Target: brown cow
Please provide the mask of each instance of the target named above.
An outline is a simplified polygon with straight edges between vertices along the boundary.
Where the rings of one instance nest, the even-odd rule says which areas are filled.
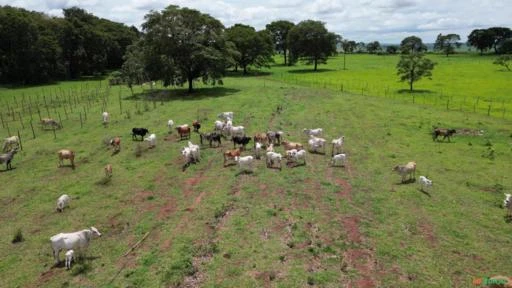
[[[69,159],[71,164],[71,167],[74,168],[75,166],[74,164],[75,152],[71,150],[67,149],[62,149],[58,151],[59,162],[59,166],[60,168],[63,164],[63,160],[65,159]]]
[[[112,166],[111,164],[107,164],[104,168],[106,178],[107,177],[108,178],[112,177]]]
[[[303,145],[299,143],[296,142],[282,141],[282,143],[284,147],[285,150],[290,150],[292,149],[301,150],[303,149]]]
[[[190,127],[186,124],[179,126],[175,128],[180,136],[180,140],[186,139],[190,139],[190,131],[191,131]]]
[[[224,168],[226,165],[226,163],[228,159],[235,159],[235,157],[239,157],[241,155],[241,151],[240,148],[239,148],[232,150],[228,150],[224,152]]]
[[[121,148],[120,143],[121,141],[119,137],[115,137],[110,140],[110,144],[113,148],[113,151],[114,153],[119,152]]]

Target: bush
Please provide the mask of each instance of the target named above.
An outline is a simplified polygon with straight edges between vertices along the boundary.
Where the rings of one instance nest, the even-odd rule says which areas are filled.
[[[24,241],[24,239],[21,229],[18,229],[15,234],[11,242],[14,244],[17,243]]]

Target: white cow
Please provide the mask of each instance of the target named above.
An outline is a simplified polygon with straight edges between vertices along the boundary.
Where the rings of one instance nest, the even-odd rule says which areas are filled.
[[[222,131],[224,127],[224,122],[220,121],[221,120],[216,120],[214,126],[214,130],[217,131]]]
[[[406,179],[406,176],[409,175],[409,181],[415,179],[416,162],[412,161],[411,161],[404,165],[397,165],[393,168],[393,172],[394,171],[401,175],[401,182],[404,183],[405,183]]]
[[[65,254],[65,265],[66,269],[70,269],[71,267],[71,262],[73,261],[74,257],[74,250],[70,249]]]
[[[106,125],[110,122],[110,117],[109,113],[105,111],[105,112],[102,113],[103,124]]]
[[[286,151],[287,157],[291,162],[299,163],[299,160],[303,160],[303,164],[306,165],[306,150],[302,149],[299,150],[295,149],[291,149]]]
[[[233,112],[223,112],[217,115],[218,117],[219,118],[226,121],[231,120],[233,120],[233,114],[234,116]]]
[[[167,123],[167,128],[168,126],[169,133],[172,133],[173,128],[174,124],[174,121],[170,119],[169,119]]]
[[[344,136],[339,137],[341,138],[334,139],[331,141],[332,147],[332,151],[331,156],[334,156],[335,153],[338,154],[342,152],[344,141]]]
[[[144,142],[145,141],[149,142],[149,147],[152,148],[156,146],[156,141],[157,139],[155,134],[150,134],[148,137],[144,138]]]
[[[426,191],[423,189],[429,188],[427,187],[432,187],[433,183],[433,181],[424,176],[419,176],[419,181],[421,188],[422,191]]]
[[[303,131],[307,136],[321,136],[323,132],[323,130],[322,128],[310,129],[304,128]]]
[[[65,207],[70,205],[69,204],[71,199],[67,194],[64,194],[60,196],[57,201],[57,205],[56,209],[58,212],[62,212]]]
[[[505,197],[504,201],[503,202],[503,207],[507,209],[507,216],[509,219],[512,215],[512,194],[504,193]]]
[[[263,149],[263,145],[259,142],[256,142],[255,144],[254,151],[254,155],[256,159],[260,159]]]
[[[90,227],[90,229],[85,229],[80,231],[68,233],[60,233],[55,235],[50,238],[54,258],[56,263],[60,262],[59,258],[59,254],[61,250],[77,250],[81,251],[85,250],[88,246],[91,239],[95,236],[101,237],[101,233],[94,227]]]
[[[236,156],[234,160],[239,164],[239,168],[244,171],[247,170],[248,170],[252,172],[252,164],[254,159],[253,156],[244,156],[242,157]]]
[[[310,140],[309,138],[308,143],[312,152],[319,152],[320,149],[322,149],[324,154],[325,154],[325,148],[326,140],[323,138],[316,137],[312,135],[310,135]]]
[[[231,136],[233,137],[237,136],[242,137],[245,135],[245,130],[244,126],[232,126],[229,131]]]
[[[267,168],[273,167],[274,163],[278,163],[279,165],[279,169],[281,169],[282,168],[281,163],[282,158],[282,154],[274,152],[267,152],[266,155],[266,160]]]
[[[338,154],[333,156],[331,160],[332,167],[333,166],[337,166],[339,164],[344,167],[345,166],[346,158],[346,154],[341,153],[343,154]]]
[[[18,136],[12,136],[4,139],[4,141],[2,149],[3,152],[7,152],[15,148],[19,148],[20,145],[18,144],[20,143],[19,138]]]

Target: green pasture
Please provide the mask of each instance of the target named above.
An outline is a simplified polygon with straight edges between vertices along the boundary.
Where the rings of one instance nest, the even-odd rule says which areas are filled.
[[[13,171],[0,171],[0,193],[0,287],[343,287],[349,284],[356,288],[370,282],[376,287],[470,287],[473,279],[496,275],[511,276],[512,266],[508,257],[512,228],[501,205],[504,193],[509,193],[512,186],[511,170],[512,134],[510,120],[469,111],[422,104],[430,93],[419,94],[415,104],[400,97],[374,97],[345,87],[343,92],[324,84],[350,74],[346,79],[377,79],[378,71],[389,70],[389,91],[403,89],[392,73],[398,57],[347,55],[347,70],[340,70],[340,58],[332,60],[323,73],[292,72],[286,67],[272,67],[271,74],[263,77],[227,77],[221,87],[199,86],[191,96],[179,89],[137,87],[134,98],[126,87],[107,87],[104,82],[67,82],[51,86],[0,90],[1,101],[13,108],[2,113],[12,135],[20,131],[23,147],[13,160]],[[176,132],[168,133],[166,125],[168,118],[180,125],[201,119],[203,132],[211,130],[217,114],[223,111],[234,111],[234,124],[245,126],[249,135],[271,129],[284,130],[286,139],[307,143],[301,129],[322,127],[327,141],[345,135],[346,167],[330,167],[330,146],[325,154],[308,154],[306,166],[289,167],[283,164],[282,170],[266,168],[264,160],[257,160],[253,173],[241,173],[235,164],[223,167],[222,151],[233,146],[226,140],[220,149],[202,146],[200,162],[186,167],[179,151],[188,142],[177,139]],[[54,266],[49,239],[54,234],[79,230],[95,225],[104,235],[92,241],[86,257],[77,262],[70,271]],[[412,160],[418,163],[417,177],[424,174],[434,181],[432,189],[422,193],[417,183],[401,184],[399,176],[391,171],[393,166]],[[461,90],[436,78],[442,70],[441,61],[461,61],[456,65],[473,66],[468,56],[443,57],[431,56],[439,62],[433,81],[421,80],[415,88],[434,91],[435,83],[442,83],[445,95]],[[146,143],[132,140],[131,127],[146,127],[159,138],[156,148],[148,149]],[[449,142],[433,142],[430,133],[433,126],[456,128],[459,133]],[[56,151],[63,148],[74,149],[77,155],[76,168],[58,166]],[[38,126],[39,115],[60,118],[64,128],[54,132]],[[55,212],[56,199],[64,192],[72,197],[71,206],[62,213]],[[122,136],[121,152],[114,155],[104,141],[114,136]],[[476,58],[482,68],[504,77],[509,74],[498,71],[489,58]],[[101,113],[104,109],[111,113],[111,123],[105,128],[101,123]],[[103,168],[108,162],[113,165],[113,179],[104,179]],[[10,243],[19,228],[23,232],[24,242]],[[478,98],[477,88],[463,90]],[[494,90],[485,92],[499,100],[500,95]],[[193,132],[191,142],[198,143],[200,138]],[[1,136],[9,134],[6,127],[0,127]],[[355,62],[366,63],[366,71]],[[284,107],[281,113],[276,112],[277,105]],[[303,71],[305,66],[291,68]]]
[[[475,54],[466,53],[447,56],[436,54],[430,54],[426,56],[437,63],[433,71],[433,75],[431,80],[425,78],[415,83],[413,94],[409,93],[407,83],[401,82],[396,74],[396,65],[399,60],[399,55],[381,55],[353,54],[341,55],[329,59],[327,65],[320,65],[318,73],[312,73],[312,65],[300,65],[289,67],[281,65],[274,66],[268,71],[272,73],[268,77],[289,83],[298,84],[318,88],[326,88],[338,91],[345,91],[361,95],[370,95],[403,100],[408,103],[412,102],[437,106],[449,110],[476,112],[501,118],[512,119],[512,101],[510,97],[512,93],[512,73],[500,66],[493,64],[495,57],[491,55],[481,56]],[[277,58],[276,63],[281,64],[283,59]]]

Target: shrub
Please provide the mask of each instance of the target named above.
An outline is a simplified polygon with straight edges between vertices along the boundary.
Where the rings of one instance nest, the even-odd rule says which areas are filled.
[[[15,234],[11,242],[14,244],[17,243],[24,241],[24,239],[21,229],[18,229]]]

